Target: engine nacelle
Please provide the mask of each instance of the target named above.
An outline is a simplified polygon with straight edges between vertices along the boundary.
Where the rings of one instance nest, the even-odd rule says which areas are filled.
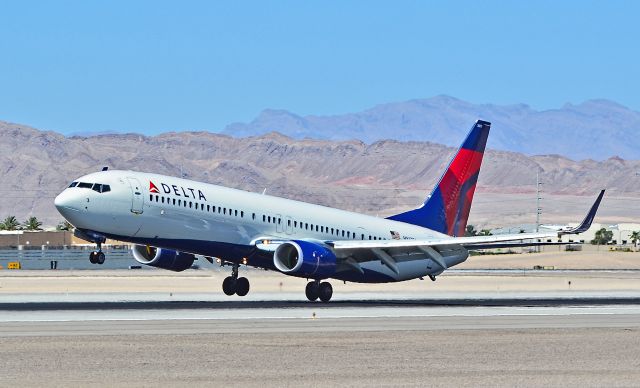
[[[183,271],[191,267],[195,259],[194,255],[181,252],[142,245],[135,245],[131,250],[136,261],[142,264],[177,272]]]
[[[281,243],[277,248],[274,254],[274,264],[277,269],[282,272],[290,275],[318,279],[322,279],[330,277],[335,273],[337,265],[337,260],[335,255],[332,250],[320,243],[298,240]]]

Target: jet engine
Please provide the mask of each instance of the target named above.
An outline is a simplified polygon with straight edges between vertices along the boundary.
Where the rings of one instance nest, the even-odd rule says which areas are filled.
[[[330,248],[319,242],[314,242],[298,240],[281,243],[274,253],[274,265],[280,271],[286,274],[301,277],[320,279],[328,278],[335,273],[337,265],[337,260],[335,255]]]
[[[177,272],[183,271],[191,267],[195,259],[195,255],[143,245],[135,245],[132,250],[133,255],[136,261],[142,264]]]

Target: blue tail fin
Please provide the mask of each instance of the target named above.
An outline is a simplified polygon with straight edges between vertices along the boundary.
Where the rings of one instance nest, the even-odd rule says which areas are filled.
[[[452,236],[460,236],[464,235],[484,153],[491,123],[479,120],[474,125],[433,191],[421,207],[416,209],[392,216],[387,218],[390,219],[420,226]]]

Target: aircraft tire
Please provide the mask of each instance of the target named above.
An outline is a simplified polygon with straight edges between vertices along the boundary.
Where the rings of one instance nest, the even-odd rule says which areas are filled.
[[[318,299],[319,295],[319,289],[318,284],[314,281],[307,283],[305,290],[305,294],[308,300],[310,301],[314,301]]]
[[[321,284],[320,282],[319,293],[319,297],[321,301],[325,303],[330,301],[333,291],[331,284],[327,282],[322,282]]]
[[[247,295],[250,289],[250,284],[248,279],[244,277],[237,278],[236,285],[235,294],[241,297]]]
[[[91,252],[89,256],[89,260],[91,264],[95,264],[97,263],[96,258],[96,252]]]
[[[96,263],[101,265],[104,264],[105,260],[105,254],[102,252],[97,252],[95,255],[95,261]]]
[[[236,291],[236,282],[233,278],[233,277],[230,276],[225,278],[222,284],[222,288],[224,293],[229,296],[234,295]]]

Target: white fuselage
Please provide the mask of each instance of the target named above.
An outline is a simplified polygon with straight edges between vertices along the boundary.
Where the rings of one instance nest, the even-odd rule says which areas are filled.
[[[405,223],[317,205],[172,177],[141,172],[110,170],[90,174],[77,179],[77,186],[65,189],[56,199],[55,204],[63,216],[78,229],[95,232],[114,239],[234,261],[244,260],[249,265],[273,269],[264,254],[252,256],[256,251],[255,241],[259,239],[288,240],[312,239],[321,241],[350,240],[415,239],[435,238],[444,236],[434,231]],[[370,263],[362,265],[390,277],[387,281],[405,280],[430,274],[430,260],[424,258],[424,263],[407,263],[405,274],[393,274],[373,256]],[[352,281],[375,281],[375,279],[353,279],[347,276]]]

